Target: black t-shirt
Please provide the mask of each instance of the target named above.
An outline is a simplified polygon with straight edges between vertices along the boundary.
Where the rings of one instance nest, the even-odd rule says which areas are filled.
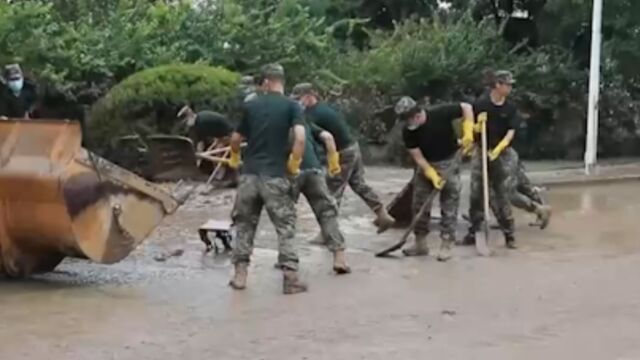
[[[497,105],[492,102],[489,95],[485,94],[473,105],[476,118],[480,113],[485,112],[487,113],[487,141],[489,149],[494,148],[505,136],[509,130],[516,130],[519,125],[519,119],[516,106],[512,102],[507,99],[502,105]]]
[[[34,110],[36,99],[36,89],[34,85],[25,79],[23,88],[17,96],[5,85],[0,84],[0,116],[5,116],[9,118],[23,118],[25,114]]]
[[[453,124],[455,120],[463,116],[462,109],[460,104],[443,104],[425,110],[427,115],[426,122],[418,128],[411,130],[406,127],[403,130],[403,140],[407,149],[412,149],[419,148],[427,161],[432,162],[436,162],[448,159],[454,155],[458,148],[457,136]]]

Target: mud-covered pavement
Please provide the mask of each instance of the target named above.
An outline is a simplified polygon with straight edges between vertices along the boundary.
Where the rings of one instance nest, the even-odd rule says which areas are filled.
[[[640,275],[640,223],[637,216],[640,205],[639,182],[610,185],[552,188],[548,194],[555,211],[551,226],[543,231],[528,226],[531,216],[517,211],[519,250],[506,252],[500,235],[493,232],[494,257],[478,258],[470,248],[455,248],[455,259],[445,264],[429,259],[376,259],[372,253],[400,237],[401,229],[376,236],[371,213],[353,193],[347,193],[341,224],[350,246],[349,259],[355,273],[336,278],[330,270],[331,257],[324,249],[306,244],[318,229],[305,201],[300,205],[298,226],[302,258],[302,275],[310,284],[310,293],[293,296],[281,295],[281,274],[272,267],[276,257],[274,231],[265,216],[262,221],[247,291],[235,293],[226,285],[232,270],[227,256],[203,255],[196,228],[209,218],[227,219],[234,192],[220,192],[213,198],[198,196],[162,225],[144,245],[125,261],[108,267],[74,260],[64,262],[55,273],[38,276],[28,281],[0,283],[0,359],[217,359],[405,359],[426,358],[449,359],[640,359],[640,292],[636,283]],[[371,182],[388,202],[411,175],[406,170],[370,169]],[[160,260],[180,248],[185,254]],[[437,246],[437,234],[432,234],[433,247]],[[459,236],[463,235],[465,225],[461,220]],[[466,212],[466,200],[460,210]]]

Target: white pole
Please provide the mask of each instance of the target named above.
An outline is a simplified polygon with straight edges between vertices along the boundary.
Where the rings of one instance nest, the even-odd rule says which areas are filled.
[[[595,168],[597,160],[598,122],[598,113],[600,80],[601,44],[601,32],[602,16],[603,0],[593,0],[592,31],[591,54],[590,67],[589,90],[587,125],[586,147],[584,160],[585,162],[585,171],[587,175],[592,174]]]

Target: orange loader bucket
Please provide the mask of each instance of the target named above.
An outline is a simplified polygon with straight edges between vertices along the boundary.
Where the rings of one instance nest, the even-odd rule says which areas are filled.
[[[101,263],[114,263],[124,258],[146,238],[167,214],[173,213],[179,206],[178,201],[165,190],[93,154],[81,147],[81,128],[78,122],[55,120],[9,120],[0,122],[0,273],[10,277],[26,276],[33,273],[51,271],[67,256],[85,258]]]

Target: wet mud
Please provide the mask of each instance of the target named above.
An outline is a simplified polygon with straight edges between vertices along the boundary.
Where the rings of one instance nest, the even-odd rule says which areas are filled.
[[[428,358],[453,359],[640,359],[640,293],[636,286],[640,271],[639,183],[634,182],[609,185],[552,188],[547,195],[555,210],[550,227],[543,231],[527,225],[534,216],[516,210],[519,250],[505,250],[502,235],[493,230],[490,242],[496,253],[490,258],[477,258],[472,248],[454,248],[454,259],[443,264],[433,258],[411,259],[374,259],[373,253],[397,239],[403,230],[395,229],[376,237],[372,214],[352,192],[346,194],[340,222],[347,239],[353,275],[337,277],[332,274],[330,254],[323,248],[306,243],[318,230],[314,217],[304,200],[299,204],[298,229],[303,277],[310,283],[310,293],[293,296],[281,295],[282,275],[272,267],[277,255],[274,231],[265,215],[261,222],[246,292],[234,292],[226,285],[232,271],[228,255],[203,254],[204,246],[198,238],[197,227],[210,218],[227,219],[233,202],[234,191],[220,191],[211,196],[198,195],[162,224],[145,244],[125,260],[112,266],[94,264],[79,260],[65,260],[55,272],[20,281],[0,281],[0,359],[199,359],[203,357],[222,359],[402,359]],[[386,171],[373,172],[367,176],[388,202],[408,178],[391,178]],[[468,210],[468,196],[465,188],[460,214]],[[436,229],[430,236],[430,247],[439,245]],[[467,225],[460,219],[458,236],[463,236]]]

